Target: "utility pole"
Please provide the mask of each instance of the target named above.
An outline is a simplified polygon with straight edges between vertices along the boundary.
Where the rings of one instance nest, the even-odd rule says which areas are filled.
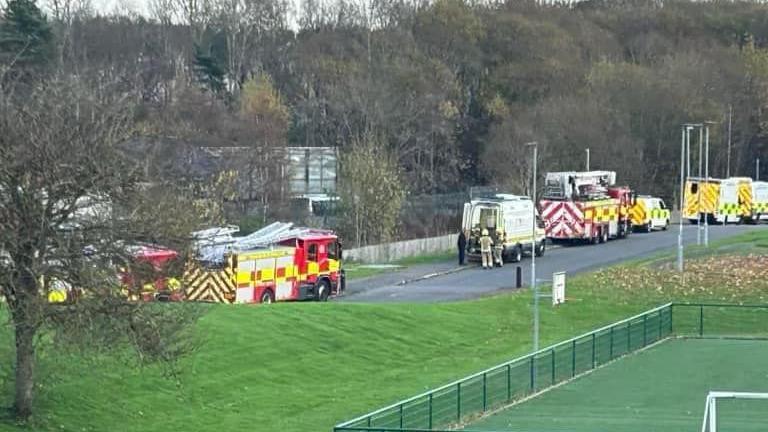
[[[536,242],[536,230],[537,226],[536,213],[536,187],[537,165],[537,142],[533,141],[524,145],[533,147],[533,166],[532,173],[533,171],[531,198],[532,202],[532,218],[531,233],[532,237],[531,256],[531,266],[530,270],[531,274],[531,288],[533,295],[533,313],[534,317],[533,330],[533,353],[539,350],[539,296],[538,287],[536,283],[535,252]]]
[[[730,177],[731,150],[732,123],[732,105],[729,105],[728,129],[727,152],[727,169],[726,178]]]
[[[590,149],[588,148],[586,148],[586,171],[590,171]]]

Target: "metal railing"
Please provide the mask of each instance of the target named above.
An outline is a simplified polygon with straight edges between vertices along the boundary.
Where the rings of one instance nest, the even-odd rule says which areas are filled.
[[[686,337],[768,338],[768,305],[688,304],[670,303],[515,359],[337,425],[333,432],[365,431],[374,432],[421,432],[455,428],[483,414],[500,408],[567,381],[616,359],[673,336]]]

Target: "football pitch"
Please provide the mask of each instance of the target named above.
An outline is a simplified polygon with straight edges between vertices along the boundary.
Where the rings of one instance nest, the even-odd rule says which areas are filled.
[[[768,392],[768,340],[704,339],[670,339],[650,348],[625,357],[567,383],[466,425],[465,430],[478,431],[549,432],[597,432],[700,431],[704,412],[705,399],[709,391]],[[725,400],[718,403],[718,430],[728,432],[765,431],[768,427],[768,400]]]

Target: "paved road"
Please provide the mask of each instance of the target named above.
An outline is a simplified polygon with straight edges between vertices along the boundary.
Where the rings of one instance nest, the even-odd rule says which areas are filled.
[[[373,280],[351,286],[347,293],[340,301],[361,302],[428,302],[451,301],[474,298],[504,290],[514,289],[516,264],[507,264],[503,269],[485,270],[474,268],[455,273],[403,285],[387,280],[377,282]],[[637,233],[624,240],[614,240],[602,245],[565,246],[547,251],[545,256],[536,260],[537,274],[540,279],[550,279],[553,272],[563,271],[572,274],[596,269],[628,260],[635,259],[667,251],[672,252],[676,250],[678,232],[676,227],[671,227],[669,231],[646,234]],[[745,226],[710,226],[710,239],[715,240],[734,235],[752,229],[768,229],[767,227]],[[696,226],[685,226],[684,241],[686,245],[696,243]],[[528,285],[530,278],[530,258],[526,257],[522,262],[524,285]]]

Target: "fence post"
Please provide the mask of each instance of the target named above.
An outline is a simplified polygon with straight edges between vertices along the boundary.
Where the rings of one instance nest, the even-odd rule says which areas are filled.
[[[643,346],[645,347],[647,344],[647,319],[648,315],[646,314],[644,315],[643,316]]]
[[[613,325],[610,329],[610,338],[609,353],[609,357],[612,361],[613,357],[614,343],[614,327]]]
[[[483,396],[482,394],[483,400],[483,411],[485,412],[487,409],[487,373],[483,373]]]
[[[674,331],[673,322],[673,315],[674,305],[673,303],[670,307],[669,312],[670,312],[669,331],[671,335]]]
[[[372,420],[370,414],[367,418],[367,426],[369,429],[372,425]]]
[[[555,361],[555,349],[553,348],[551,352],[551,369],[552,385],[556,384],[555,383],[556,378]]]
[[[458,382],[457,385],[457,422],[460,422],[461,418],[461,382]]]
[[[402,402],[399,406],[399,428],[402,429],[403,429],[404,422],[403,417],[403,406]]]
[[[592,368],[593,370],[596,366],[596,333],[592,332]]]
[[[507,401],[511,401],[511,364],[507,364]]]
[[[661,340],[663,337],[662,332],[663,334],[663,310],[660,310],[659,313],[658,320],[659,318],[659,323],[658,340]]]
[[[530,371],[530,388],[532,392],[535,388],[535,354],[531,354]]]
[[[699,320],[700,318],[699,327],[699,333],[700,337],[703,337],[703,330],[704,322],[703,324],[704,318],[704,306],[702,305],[700,305],[700,315]]]
[[[628,354],[631,350],[631,319],[627,324],[627,352]]]
[[[433,423],[433,393],[429,393],[429,402],[428,406],[429,410],[428,416],[429,414],[428,423],[428,429],[432,429]]]
[[[574,339],[572,343],[572,377],[575,377],[576,367],[576,340]]]

